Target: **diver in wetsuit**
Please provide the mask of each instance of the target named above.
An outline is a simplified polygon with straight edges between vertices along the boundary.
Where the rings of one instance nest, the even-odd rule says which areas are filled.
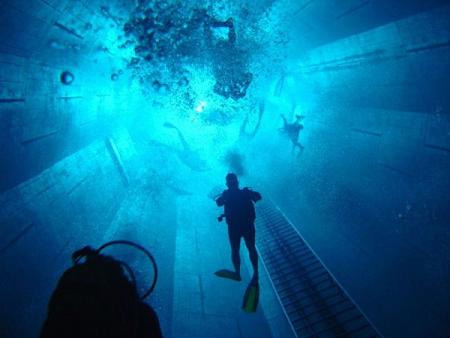
[[[283,126],[281,129],[282,132],[286,133],[292,143],[292,150],[294,151],[296,146],[297,147],[298,147],[300,151],[303,151],[304,147],[298,140],[300,131],[303,130],[304,126],[299,122],[305,117],[300,115],[296,115],[296,119],[293,123],[289,123],[284,115],[285,114],[281,114],[281,118],[283,119]]]
[[[248,188],[240,189],[237,176],[233,173],[229,173],[226,177],[226,184],[228,188],[216,200],[217,206],[224,206],[224,214],[228,227],[228,232],[232,255],[232,262],[235,270],[234,275],[231,279],[241,281],[240,268],[240,257],[239,253],[241,237],[243,237],[248,250],[250,259],[253,269],[253,274],[252,283],[258,284],[258,257],[255,245],[255,227],[254,223],[256,217],[254,203],[261,199],[261,194]]]
[[[213,73],[216,80],[213,91],[217,94],[227,98],[231,98],[235,100],[245,97],[248,88],[253,79],[253,74],[247,70],[246,60],[241,51],[236,45],[237,36],[233,19],[229,18],[225,21],[220,21],[208,16],[204,24],[207,43],[212,52],[212,57],[215,61],[213,64]],[[213,31],[218,28],[224,28],[228,29],[227,39],[221,40],[217,42],[213,38]]]

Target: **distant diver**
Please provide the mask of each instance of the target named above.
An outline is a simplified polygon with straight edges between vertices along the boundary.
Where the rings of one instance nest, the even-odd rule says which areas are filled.
[[[161,195],[164,189],[168,189],[174,193],[178,196],[183,196],[192,195],[192,192],[189,191],[180,187],[180,184],[174,180],[174,177],[166,174],[162,174],[162,172],[153,169],[149,169],[146,176],[148,180],[142,185],[148,192],[149,190],[149,195],[153,200],[155,204],[159,204],[161,200]]]
[[[144,248],[130,241],[110,241],[96,250],[86,246],[72,254],[73,266],[64,272],[50,298],[47,315],[40,333],[40,338],[82,338],[86,337],[107,338],[158,338],[162,337],[159,320],[155,311],[143,301],[154,289],[157,279],[157,265],[152,255]],[[143,252],[149,259],[154,268],[153,280],[147,291],[143,295],[138,294],[134,273],[127,264],[107,255],[101,254],[102,249],[117,244],[131,246]]]
[[[214,61],[212,65],[213,74],[215,78],[216,82],[213,89],[214,93],[228,99],[238,100],[246,96],[248,88],[253,80],[253,75],[248,69],[245,55],[240,48],[236,47],[236,41],[237,37],[233,18],[229,18],[225,21],[220,21],[208,16],[208,20],[205,23],[205,28],[207,45],[213,54],[211,56]],[[213,38],[215,29],[228,28],[227,39],[217,41]]]
[[[205,161],[200,158],[199,154],[191,149],[180,130],[174,125],[172,123],[166,122],[163,127],[176,130],[177,133],[183,148],[182,150],[174,149],[182,162],[187,166],[194,171],[205,171],[209,169]]]
[[[253,131],[249,132],[246,131],[249,120],[249,115],[247,114],[240,128],[239,138],[244,138],[251,139],[255,137],[260,127],[261,122],[265,109],[265,105],[264,101],[259,102],[258,119]]]
[[[304,149],[304,146],[298,141],[300,132],[305,127],[301,123],[305,116],[299,115],[295,115],[296,119],[293,123],[289,123],[284,115],[285,114],[280,115],[283,120],[283,126],[280,130],[287,135],[290,140],[292,144],[292,151],[294,151],[296,147],[298,147],[301,153]]]
[[[229,173],[226,177],[226,184],[228,188],[216,200],[217,207],[224,206],[224,214],[218,218],[219,222],[225,217],[228,228],[228,233],[231,249],[231,255],[234,271],[226,270],[220,270],[215,273],[217,276],[234,280],[241,281],[240,266],[240,243],[242,236],[248,249],[250,259],[253,269],[253,276],[250,284],[258,285],[258,257],[255,245],[255,226],[254,224],[256,216],[254,203],[262,199],[261,194],[248,188],[240,189],[237,176],[233,173]]]

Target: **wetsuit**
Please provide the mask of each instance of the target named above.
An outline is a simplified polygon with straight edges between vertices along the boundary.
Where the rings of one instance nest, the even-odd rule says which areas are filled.
[[[243,237],[249,252],[251,262],[254,269],[255,276],[257,276],[258,270],[258,259],[255,244],[255,229],[254,222],[256,217],[254,205],[253,203],[259,201],[261,197],[260,193],[253,191],[248,188],[241,189],[237,188],[230,188],[232,189],[225,190],[216,201],[218,206],[224,206],[225,215],[228,226],[228,232],[232,253],[232,260],[237,272],[239,272],[240,264],[239,250],[241,237]]]
[[[285,117],[282,114],[281,118],[282,117],[284,125],[282,130],[287,134],[291,141],[293,145],[293,149],[297,146],[301,150],[305,149],[304,148],[298,140],[299,135],[301,130],[305,127],[297,121],[293,123],[288,123]]]

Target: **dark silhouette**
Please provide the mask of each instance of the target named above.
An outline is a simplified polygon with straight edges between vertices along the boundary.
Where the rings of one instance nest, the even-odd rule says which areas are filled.
[[[228,188],[216,200],[217,206],[224,206],[224,214],[219,217],[219,222],[224,216],[228,225],[228,232],[232,255],[232,262],[235,270],[232,275],[226,274],[224,269],[215,273],[220,276],[241,281],[240,270],[240,257],[239,253],[241,237],[243,237],[248,250],[253,269],[253,275],[252,282],[258,284],[258,257],[255,245],[255,228],[254,223],[256,216],[254,203],[261,199],[261,194],[248,188],[240,189],[237,176],[233,173],[229,173],[226,177],[226,184]]]
[[[62,84],[67,85],[68,85],[72,84],[75,79],[75,76],[69,71],[63,71],[60,76],[60,80]]]
[[[252,132],[247,132],[247,128],[249,116],[247,114],[240,128],[239,138],[241,139],[245,138],[247,139],[251,139],[255,137],[259,129],[264,112],[265,108],[265,104],[263,100],[259,103],[258,120]]]
[[[300,151],[303,151],[304,147],[298,140],[300,132],[305,127],[299,122],[305,117],[300,115],[296,115],[296,119],[293,123],[289,123],[284,115],[285,114],[281,114],[281,118],[283,119],[283,126],[281,129],[282,132],[286,133],[292,143],[292,150],[294,151],[296,146],[297,147],[298,147]]]
[[[157,278],[157,270],[156,263],[150,253],[136,244],[126,241],[114,241],[106,244],[97,250],[88,247],[78,250],[72,256],[75,265],[65,271],[51,297],[48,307],[48,313],[40,334],[40,338],[82,338],[86,337],[109,338],[157,338],[162,337],[158,316],[154,310],[142,300],[153,291]],[[154,267],[154,276],[153,283],[143,296],[138,296],[134,274],[128,265],[109,256],[100,254],[101,249],[114,244],[124,244],[133,246],[144,252],[151,260]],[[84,257],[85,262],[78,262]],[[127,275],[123,272],[127,270]]]

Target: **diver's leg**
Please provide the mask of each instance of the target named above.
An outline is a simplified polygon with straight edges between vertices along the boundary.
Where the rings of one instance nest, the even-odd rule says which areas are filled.
[[[259,274],[258,269],[258,255],[256,250],[255,241],[255,228],[254,224],[251,224],[248,229],[244,235],[244,237],[245,243],[249,252],[249,256],[253,269],[253,273],[252,282],[257,283],[258,283],[258,278]]]
[[[246,132],[246,127],[248,123],[248,114],[247,114],[242,124],[241,125],[239,135],[241,137],[248,136]]]
[[[286,129],[288,124],[286,117],[285,118],[284,114],[282,114],[280,115],[283,120],[283,128]]]
[[[258,120],[254,129],[252,133],[251,132],[251,136],[253,139],[256,135],[259,129],[261,122],[264,111],[264,107],[265,107],[264,101],[261,101],[263,102],[259,104],[259,111]]]
[[[293,156],[295,153],[296,144],[293,140],[292,142],[291,153]]]
[[[297,141],[295,144],[295,147],[296,145],[299,149],[301,153],[302,151],[303,153],[304,147],[301,143]]]
[[[228,232],[231,249],[231,257],[234,268],[238,279],[240,279],[240,252],[239,254],[240,248],[240,237],[239,229],[235,229],[237,228],[232,226],[228,225]]]

